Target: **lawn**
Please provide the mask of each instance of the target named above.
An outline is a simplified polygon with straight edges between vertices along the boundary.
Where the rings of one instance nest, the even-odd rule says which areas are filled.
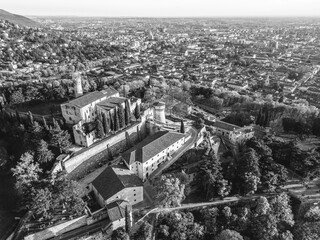
[[[41,115],[52,115],[59,114],[61,113],[60,104],[64,102],[59,101],[61,102],[28,102],[12,106],[13,109],[16,109],[21,112],[29,112],[29,111],[34,114]]]

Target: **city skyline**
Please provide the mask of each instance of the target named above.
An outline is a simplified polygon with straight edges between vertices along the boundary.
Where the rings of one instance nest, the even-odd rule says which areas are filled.
[[[80,0],[71,0],[67,1],[57,0],[49,0],[45,1],[33,0],[26,1],[12,0],[1,5],[2,9],[13,13],[30,16],[74,16],[119,17],[260,17],[295,17],[319,17],[320,2],[316,0],[228,0],[220,1],[200,0],[196,1],[186,0],[168,0],[158,1],[136,0],[132,1],[126,0],[111,1],[93,0],[88,5],[88,1]]]

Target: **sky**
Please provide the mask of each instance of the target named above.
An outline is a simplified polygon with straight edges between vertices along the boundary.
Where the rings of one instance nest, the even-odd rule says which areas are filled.
[[[46,15],[53,16],[57,15],[92,16],[119,17],[225,17],[239,16],[243,17],[258,16],[306,16],[320,16],[320,0],[1,0],[0,8],[13,13],[29,16],[42,16]]]

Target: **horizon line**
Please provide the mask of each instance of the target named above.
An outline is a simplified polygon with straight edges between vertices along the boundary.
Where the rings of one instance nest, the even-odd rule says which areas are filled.
[[[117,16],[89,15],[70,15],[66,14],[56,15],[39,15],[29,14],[23,16],[30,17],[73,17],[75,18],[80,17],[101,18],[320,18],[320,15],[313,15],[309,16],[303,15],[260,15],[262,16],[254,15],[237,15],[231,16],[233,15],[217,16]]]

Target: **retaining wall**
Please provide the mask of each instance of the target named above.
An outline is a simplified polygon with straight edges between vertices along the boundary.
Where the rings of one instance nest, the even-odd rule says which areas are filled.
[[[125,149],[127,144],[126,141],[126,131],[129,135],[132,143],[136,142],[138,139],[138,134],[137,132],[139,128],[141,136],[145,135],[146,130],[145,129],[145,121],[141,122],[138,122],[116,134],[117,135],[110,136],[102,141],[91,146],[80,153],[63,161],[62,161],[61,165],[57,164],[57,168],[52,171],[54,172],[60,170],[61,166],[67,173],[71,172],[88,159],[105,150],[109,147],[110,151],[115,153]]]

